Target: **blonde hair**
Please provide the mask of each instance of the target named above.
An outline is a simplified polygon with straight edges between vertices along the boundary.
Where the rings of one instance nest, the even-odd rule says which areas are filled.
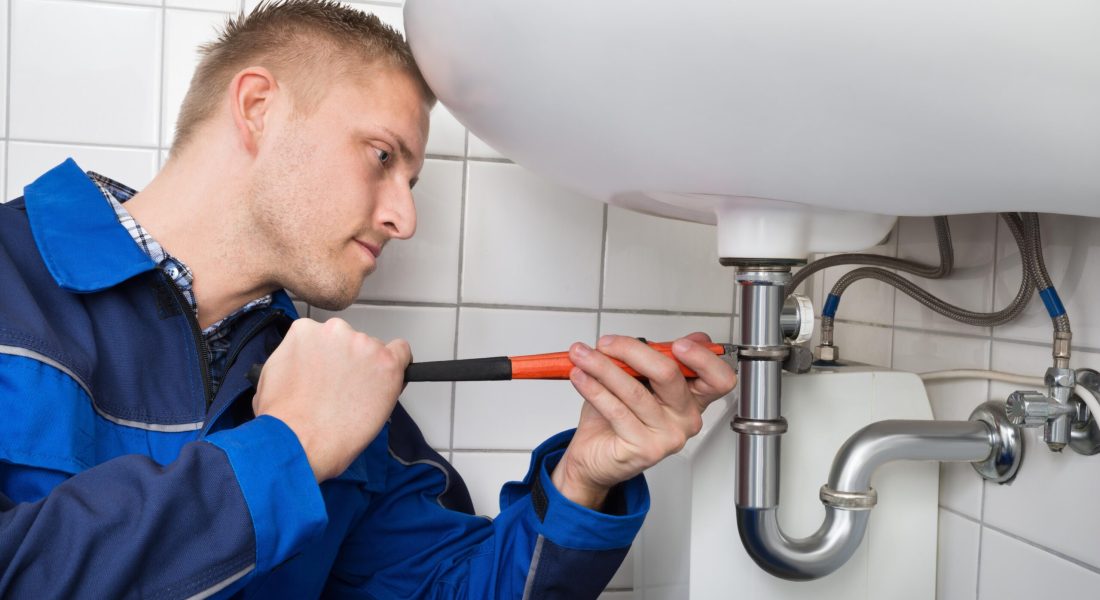
[[[216,112],[232,79],[240,70],[252,66],[264,66],[276,76],[296,83],[292,98],[297,112],[308,114],[324,96],[325,82],[333,78],[362,76],[368,67],[379,65],[404,71],[418,83],[427,102],[433,103],[435,99],[419,71],[408,44],[397,30],[381,22],[378,17],[330,0],[264,0],[249,14],[228,20],[223,32],[217,39],[200,47],[201,60],[196,69],[180,110],[171,151],[175,153],[190,141],[198,127]]]

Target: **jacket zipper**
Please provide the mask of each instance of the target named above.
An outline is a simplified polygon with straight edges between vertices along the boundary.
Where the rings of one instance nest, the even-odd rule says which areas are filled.
[[[274,310],[263,318],[243,336],[232,351],[227,358],[224,370],[227,374],[234,364],[240,353],[250,340],[261,331],[280,317],[283,313],[277,309],[272,309]]]
[[[211,354],[204,338],[193,310],[177,285],[162,274],[175,296],[177,303],[187,318],[198,350],[200,361],[200,371],[203,387],[205,406],[207,411],[213,403],[213,394],[210,367]]]
[[[264,317],[243,336],[232,351],[227,358],[224,371],[227,375],[242,350],[252,338],[285,313],[278,310],[274,310]],[[226,405],[216,415],[209,415],[200,437],[205,437],[209,429],[221,416],[230,405]]]

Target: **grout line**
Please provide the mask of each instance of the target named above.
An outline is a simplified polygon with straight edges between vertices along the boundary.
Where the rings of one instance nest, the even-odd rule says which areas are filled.
[[[605,275],[607,268],[608,225],[609,220],[608,215],[609,214],[608,205],[604,203],[602,214],[602,236],[600,266],[598,289],[598,295],[596,321],[596,339],[600,337],[602,329],[602,319],[604,299]]]
[[[79,4],[87,6],[103,6],[145,9],[169,8],[191,12],[212,13],[218,13],[225,14],[225,11],[185,6],[167,6],[165,0],[160,0],[159,3],[147,3],[127,2],[119,0],[52,0],[55,2],[61,2],[71,4]]]
[[[136,150],[148,150],[159,151],[161,148],[157,145],[138,145],[116,144],[109,144],[90,142],[64,141],[33,139],[9,138],[9,142],[62,146],[89,147],[101,149]]]
[[[986,523],[982,523],[982,529],[988,529],[1043,552],[1051,555],[1054,557],[1073,564],[1095,574],[1100,575],[1100,567],[1095,566],[1086,562],[1025,538],[996,526]],[[981,552],[981,543],[979,546],[979,557]]]
[[[955,509],[942,505],[938,505],[940,509],[978,525],[982,524],[980,519],[977,519],[973,517]]]
[[[465,217],[467,202],[469,179],[469,164],[464,157],[462,165],[462,176],[460,202],[459,236],[457,253],[458,257],[458,271],[455,294],[456,301],[454,343],[452,357],[456,359],[458,355],[459,333],[462,305],[461,298],[463,278],[464,260]],[[451,389],[449,447],[453,457],[455,431],[457,396],[457,382],[451,382]],[[467,128],[464,132],[464,155],[468,154],[469,144],[469,132]]]
[[[473,162],[502,163],[500,164],[517,164],[510,159],[504,158],[480,157],[473,157],[467,156],[466,160]]]
[[[427,159],[457,162],[461,162],[465,163],[466,159],[461,156],[442,154],[426,153],[424,157]]]
[[[158,91],[157,97],[158,101],[157,116],[157,157],[158,171],[162,167],[161,160],[162,151],[158,149],[164,145],[163,132],[165,128],[165,82],[167,34],[167,29],[166,25],[167,17],[166,0],[161,0],[161,14],[160,25],[161,23],[160,61]]]
[[[1001,342],[1049,348],[1051,343],[1047,342],[1008,337],[999,337],[986,335],[930,329],[898,325],[892,325],[849,319],[836,319],[834,322],[882,328],[891,328],[902,331],[931,335],[960,338],[973,339],[996,342]],[[1072,350],[1088,353],[1100,353],[1100,347],[1072,345]]]
[[[7,13],[6,49],[5,98],[4,149],[5,149],[2,182],[3,186],[3,196],[0,196],[0,202],[9,200],[6,188],[10,171],[10,154],[11,117],[12,107],[11,99],[12,87],[11,83],[12,71],[13,5],[14,1],[8,1],[5,9]]]
[[[617,314],[661,316],[696,317],[705,317],[728,318],[734,315],[728,313],[694,312],[685,312],[649,309],[628,309],[571,307],[528,305],[493,303],[463,302],[450,303],[446,302],[357,299],[353,304],[357,306],[395,306],[441,308],[473,308],[484,309],[529,310],[551,312],[584,313],[588,314],[601,312]],[[460,248],[463,236],[460,233]]]
[[[981,502],[979,516],[979,534],[976,564],[975,598],[980,598],[981,566],[982,564],[982,554],[984,538],[984,517],[986,494],[986,481],[982,478],[981,485]]]

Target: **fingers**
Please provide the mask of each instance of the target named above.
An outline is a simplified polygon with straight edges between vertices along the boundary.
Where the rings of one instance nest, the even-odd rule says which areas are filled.
[[[385,345],[398,361],[402,368],[406,367],[412,360],[412,354],[411,349],[407,341],[403,339],[397,338],[389,342]]]
[[[600,351],[629,365],[648,380],[648,384],[659,401],[676,411],[681,411],[689,407],[692,401],[686,382],[676,362],[637,339],[621,336],[603,336],[597,346]]]
[[[702,345],[710,341],[706,334],[696,333],[675,341],[672,346],[673,357],[697,373],[698,377],[691,382],[689,388],[698,396],[703,407],[729,392],[736,384],[736,377],[731,366]]]
[[[616,365],[603,350],[599,352],[593,351],[583,344],[573,344],[570,350],[570,358],[584,373],[598,381],[606,390],[616,397],[632,411],[640,421],[651,427],[657,427],[664,417],[662,408],[655,400],[652,393],[643,384]],[[651,352],[675,367],[672,361],[658,354],[636,340],[625,338],[641,346],[645,350]],[[621,360],[630,364],[630,360],[615,356]]]
[[[595,411],[599,413],[608,423],[617,436],[625,440],[641,440],[646,433],[646,427],[634,412],[597,380],[578,367],[574,367],[570,374],[570,380],[574,387]]]

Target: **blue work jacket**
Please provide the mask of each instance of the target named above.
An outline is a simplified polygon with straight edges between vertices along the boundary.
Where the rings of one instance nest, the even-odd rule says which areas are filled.
[[[493,520],[473,515],[469,494],[455,470],[426,444],[419,430],[399,405],[380,434],[341,476],[318,485],[295,434],[277,418],[252,416],[248,368],[267,359],[297,314],[285,292],[276,293],[272,306],[247,313],[234,330],[223,385],[212,395],[204,344],[195,317],[176,287],[135,244],[95,185],[71,159],[26,186],[24,197],[0,206],[0,597],[57,598],[355,597],[360,598],[588,598],[597,596],[621,562],[648,509],[648,493],[641,475],[615,488],[603,513],[567,501],[553,486],[549,475],[572,435],[565,431],[534,450],[526,479],[503,487],[500,514]]]

